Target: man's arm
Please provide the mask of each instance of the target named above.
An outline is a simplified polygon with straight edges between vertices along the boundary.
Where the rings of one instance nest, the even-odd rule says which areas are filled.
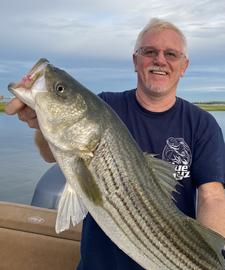
[[[30,128],[34,128],[37,129],[35,133],[35,141],[37,146],[38,146],[40,153],[46,162],[55,162],[55,160],[49,147],[47,142],[43,136],[39,128],[39,126],[37,118],[35,111],[30,108],[18,99],[14,98],[7,104],[5,110],[6,114],[11,115],[18,114],[18,118],[22,121],[26,122]]]
[[[211,183],[202,184],[198,189],[198,193],[197,214],[197,220],[202,224],[217,232],[223,236],[224,238],[225,236],[225,192],[223,186],[223,184],[218,182],[209,182]]]
[[[41,155],[45,161],[50,163],[55,162],[55,159],[49,147],[49,146],[42,133],[40,130],[36,130],[35,135],[35,142],[38,148]]]

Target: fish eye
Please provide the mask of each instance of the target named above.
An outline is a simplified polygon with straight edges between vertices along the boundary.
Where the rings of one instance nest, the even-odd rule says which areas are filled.
[[[57,84],[55,88],[57,92],[61,94],[62,93],[63,93],[65,89],[63,85],[61,84]]]

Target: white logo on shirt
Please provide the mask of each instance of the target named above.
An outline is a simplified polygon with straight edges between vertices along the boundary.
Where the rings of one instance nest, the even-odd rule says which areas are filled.
[[[162,155],[162,159],[171,163],[175,165],[175,168],[176,172],[174,176],[177,180],[181,180],[181,179],[190,177],[190,167],[192,160],[192,154],[190,149],[186,142],[185,142],[183,138],[178,138],[171,137],[166,140],[166,145],[164,148]]]

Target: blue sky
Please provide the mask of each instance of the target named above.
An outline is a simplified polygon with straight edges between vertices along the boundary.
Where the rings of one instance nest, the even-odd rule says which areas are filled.
[[[157,17],[171,21],[181,28],[187,38],[190,60],[190,66],[179,86],[179,92],[181,96],[186,93],[187,97],[193,97],[199,93],[205,96],[209,94],[215,96],[215,100],[225,99],[225,1],[191,0],[186,1],[170,0],[112,0],[41,0],[37,1],[25,0],[1,0],[0,16],[1,20],[0,29],[1,36],[0,49],[0,95],[9,96],[7,89],[8,82],[20,79],[40,57],[48,58],[55,65],[68,71],[73,76],[95,92],[106,91],[116,91],[134,88],[136,84],[136,77],[133,70],[132,59],[133,47],[138,33],[152,17]]]

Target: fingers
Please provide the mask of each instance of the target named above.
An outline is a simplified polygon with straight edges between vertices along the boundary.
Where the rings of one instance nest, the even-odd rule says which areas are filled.
[[[5,113],[9,115],[13,115],[17,113],[26,106],[24,103],[17,98],[12,99],[9,103],[6,104],[5,109]]]
[[[28,120],[27,123],[30,128],[40,129],[38,122],[37,117],[36,118]]]
[[[20,120],[27,123],[30,128],[40,129],[39,128],[39,126],[36,114],[34,110],[27,106],[17,98],[15,98],[9,102],[6,106],[5,111],[8,115],[13,115],[17,113]]]
[[[35,118],[36,118],[36,114],[35,111],[30,108],[31,107],[26,106],[19,111],[18,112],[18,118],[22,121],[28,122],[26,121],[31,120]]]
[[[18,113],[18,118],[22,121],[27,123],[30,128],[34,128],[39,129],[39,126],[36,114],[34,110],[27,106],[25,106],[25,107],[21,109]]]

